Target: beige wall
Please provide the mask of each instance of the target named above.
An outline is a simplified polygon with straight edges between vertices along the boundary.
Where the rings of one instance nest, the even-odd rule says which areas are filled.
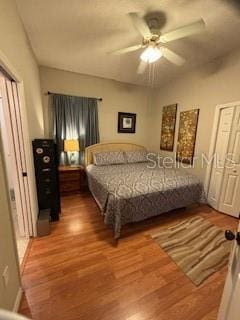
[[[180,111],[200,108],[199,119],[196,142],[195,155],[200,155],[202,152],[208,155],[215,109],[216,105],[240,100],[240,52],[235,52],[230,55],[200,67],[195,71],[167,84],[161,88],[156,90],[154,101],[154,118],[155,120],[152,132],[152,139],[154,142],[154,150],[159,152],[160,141],[161,119],[162,107],[169,104],[178,103],[178,110],[177,125],[175,135],[175,149],[177,142],[179,115]],[[195,169],[190,170],[204,180],[205,175],[205,168],[201,168],[201,162],[198,161]],[[164,155],[173,156],[172,152],[160,152]]]
[[[15,245],[11,219],[10,208],[7,195],[6,188],[6,181],[4,173],[3,163],[3,159],[2,146],[0,141],[0,200],[0,266],[0,308],[4,308],[12,310],[14,305],[15,301],[20,285],[19,275],[18,270],[18,263],[16,249]],[[9,283],[6,289],[2,280],[2,275],[6,266],[8,266],[9,270]]]
[[[43,101],[45,125],[45,134],[49,136],[49,122],[51,122],[48,103],[49,99],[44,93],[48,91],[84,96],[97,97],[102,97],[104,101],[99,103],[99,112],[100,134],[101,141],[128,141],[143,144],[151,151],[159,152],[160,139],[162,106],[170,104],[178,103],[178,111],[175,135],[175,151],[177,142],[179,117],[180,111],[196,108],[200,109],[195,151],[195,155],[198,156],[202,154],[208,155],[214,115],[216,105],[234,101],[240,100],[239,80],[240,68],[240,52],[233,52],[232,54],[202,66],[193,72],[188,73],[158,89],[152,90],[143,87],[125,84],[118,82],[44,67],[40,67],[40,72],[41,86],[43,97]],[[135,135],[117,133],[117,111],[133,112],[137,112],[137,130]],[[195,167],[191,171],[197,175],[204,181],[206,168],[202,168],[200,160],[195,162]],[[161,155],[174,156],[173,152],[161,152]]]
[[[17,71],[23,81],[25,91],[27,115],[30,132],[29,133],[29,140],[35,137],[41,137],[43,134],[43,120],[38,66],[30,48],[21,22],[17,10],[16,5],[14,0],[0,0],[0,56],[6,56],[10,63]],[[7,186],[3,174],[2,159],[0,159],[0,248],[0,308],[12,309],[15,301],[18,290],[20,285],[18,273],[18,265],[11,223],[10,213],[6,194]],[[2,273],[7,264],[9,267],[9,285],[7,289],[3,287],[2,277]],[[34,192],[35,186],[32,178],[31,192]],[[35,205],[34,209],[37,214],[37,208]]]
[[[101,142],[112,141],[120,141],[137,143],[149,147],[149,132],[150,111],[152,107],[150,90],[146,88],[138,86],[126,84],[115,81],[69,72],[59,70],[45,67],[40,67],[40,72],[41,86],[43,97],[44,114],[45,124],[45,134],[49,136],[49,122],[51,122],[49,109],[48,105],[49,97],[43,94],[49,91],[59,93],[82,96],[93,97],[102,97],[103,101],[98,103],[99,116],[100,138]],[[117,134],[117,119],[118,111],[137,113],[136,134]]]
[[[17,10],[16,5],[14,0],[0,0],[0,50],[8,59],[18,72],[24,83],[28,121],[29,124],[30,138],[39,137],[43,136],[43,124],[42,105],[40,92],[39,71],[38,66],[34,57],[26,36],[20,19]]]

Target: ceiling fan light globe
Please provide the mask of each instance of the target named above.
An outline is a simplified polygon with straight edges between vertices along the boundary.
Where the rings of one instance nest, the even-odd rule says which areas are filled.
[[[152,63],[156,61],[160,58],[161,58],[162,54],[160,50],[159,49],[155,47],[149,46],[148,48],[143,51],[140,57],[141,60],[148,63]]]

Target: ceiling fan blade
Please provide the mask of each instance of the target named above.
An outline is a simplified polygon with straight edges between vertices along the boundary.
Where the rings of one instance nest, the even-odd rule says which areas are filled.
[[[145,71],[147,67],[148,63],[142,60],[141,60],[138,67],[137,72],[139,74],[143,74]]]
[[[134,45],[136,46],[132,46],[130,47],[124,48],[110,52],[110,54],[117,55],[124,54],[126,53],[135,51],[142,48],[144,46],[140,45]]]
[[[140,33],[144,38],[147,37],[151,36],[151,32],[146,22],[141,18],[140,18],[136,12],[132,12],[130,13],[129,14],[130,18],[131,18],[133,23],[135,27]]]
[[[165,47],[161,47],[160,49],[162,53],[163,57],[164,57],[168,60],[174,64],[178,65],[179,66],[183,65],[185,63],[185,59],[184,59],[180,56],[171,50]]]
[[[199,20],[193,23],[179,28],[175,30],[169,32],[160,36],[160,42],[165,43],[172,41],[189,36],[202,32],[205,28],[205,23],[202,18]]]

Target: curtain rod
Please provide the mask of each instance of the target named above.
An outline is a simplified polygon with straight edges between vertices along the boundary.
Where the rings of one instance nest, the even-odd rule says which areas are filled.
[[[46,94],[45,92],[45,95],[58,94],[60,93],[54,93],[49,91],[48,90]],[[96,99],[99,101],[102,101],[104,99],[100,98],[93,98]],[[62,95],[67,95],[65,94],[59,94]]]

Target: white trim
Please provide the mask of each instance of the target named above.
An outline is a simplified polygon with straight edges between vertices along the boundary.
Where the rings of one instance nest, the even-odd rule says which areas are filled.
[[[216,106],[215,111],[213,126],[212,134],[210,142],[210,146],[209,150],[208,159],[211,159],[214,154],[218,127],[221,109],[233,107],[240,106],[240,101],[235,101],[237,102],[232,102],[224,104],[218,105]],[[206,196],[208,195],[210,179],[211,177],[212,166],[211,163],[208,163],[206,171],[205,179],[204,184],[204,188]]]
[[[0,66],[13,78],[16,82],[20,82],[22,81],[17,71],[14,67],[10,62],[6,56],[5,56],[1,50],[0,51]]]
[[[16,297],[12,311],[17,313],[19,309],[23,293],[23,291],[22,287],[19,287]]]
[[[21,269],[22,270],[24,270],[24,268],[26,261],[27,258],[29,253],[30,243],[31,243],[30,240],[31,238],[30,237],[26,237],[26,242],[27,240],[26,246],[23,257],[22,256],[21,260],[19,256],[20,273],[21,275],[22,273]]]

